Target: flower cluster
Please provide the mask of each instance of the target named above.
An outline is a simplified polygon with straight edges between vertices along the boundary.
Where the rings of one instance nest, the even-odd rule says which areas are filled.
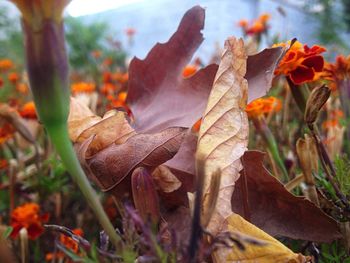
[[[265,13],[259,16],[258,19],[254,20],[250,22],[248,20],[244,19],[240,20],[238,24],[243,30],[245,36],[246,35],[260,35],[268,31],[268,20],[269,22],[271,16],[270,15]]]
[[[247,113],[249,118],[257,118],[266,114],[271,114],[269,113],[277,112],[281,110],[282,105],[281,101],[278,98],[270,96],[272,97],[262,98],[260,98],[253,101],[247,105],[246,110]]]
[[[11,215],[11,219],[10,224],[13,228],[13,230],[11,233],[11,237],[16,238],[23,227],[28,231],[28,237],[33,240],[39,237],[44,231],[43,223],[48,222],[49,218],[49,214],[40,214],[40,208],[38,204],[34,203],[27,203],[14,209]]]
[[[324,66],[324,58],[320,54],[326,51],[324,47],[316,45],[310,47],[306,45],[302,45],[299,41],[295,41],[280,62],[275,72],[276,75],[284,75],[290,78],[293,83],[297,85],[318,80],[322,75],[323,70]],[[277,46],[285,46],[284,42],[283,44],[274,45]]]
[[[71,238],[63,234],[60,234],[59,242],[67,249],[71,251],[72,253],[77,254],[79,253],[79,246],[77,242]],[[46,258],[45,256],[46,261],[51,261],[60,259],[61,260],[65,259],[65,255],[63,252],[59,251],[55,253],[50,253],[46,254]],[[73,229],[72,231],[74,235],[81,236],[83,236],[83,230],[81,229]],[[74,261],[69,260],[64,262],[69,263]]]

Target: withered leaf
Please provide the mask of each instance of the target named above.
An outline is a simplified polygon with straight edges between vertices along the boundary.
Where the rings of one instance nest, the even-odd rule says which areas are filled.
[[[191,127],[201,116],[205,108],[207,99],[209,95],[217,68],[214,64],[200,70],[190,78],[183,78],[182,75],[183,68],[188,64],[196,50],[203,41],[203,37],[201,31],[204,26],[205,10],[199,6],[195,6],[186,12],[177,30],[167,43],[155,45],[144,60],[135,58],[131,61],[129,69],[129,85],[127,101],[135,118],[134,128],[138,132],[155,132],[170,127]]]
[[[222,56],[220,65],[215,78],[214,83],[202,121],[202,123],[199,133],[196,157],[196,162],[199,164],[201,160],[205,160],[205,177],[203,201],[203,214],[208,209],[206,201],[210,199],[211,191],[210,186],[213,174],[219,169],[221,170],[221,180],[218,197],[217,205],[214,211],[212,220],[209,223],[208,228],[213,234],[217,233],[218,228],[222,226],[226,218],[232,213],[231,208],[231,198],[236,180],[239,178],[239,172],[242,168],[241,157],[246,150],[248,139],[248,120],[245,109],[247,98],[247,82],[244,78],[246,71],[246,65],[247,57],[245,52],[243,40],[238,40],[232,37],[225,42],[225,49]]]
[[[141,166],[153,168],[165,162],[173,157],[178,150],[182,142],[184,136],[187,129],[179,127],[175,127],[153,134],[137,134],[129,138],[122,144],[112,144],[92,156],[88,157],[86,155],[86,151],[88,147],[85,142],[78,151],[80,160],[85,160],[86,165],[91,173],[90,174],[101,188],[104,191],[109,191],[117,185],[137,167]]]
[[[340,237],[340,234],[336,222],[331,218],[325,214],[311,202],[302,197],[295,196],[286,190],[283,185],[268,172],[263,165],[263,161],[264,153],[257,151],[247,151],[242,158],[244,169],[244,175],[247,181],[248,194],[247,198],[242,196],[242,190],[238,182],[232,198],[232,208],[235,213],[244,214],[243,202],[248,198],[252,223],[271,235],[276,236],[283,236],[295,239],[299,239],[320,242],[330,242]]]
[[[252,224],[248,222],[238,215],[237,214],[233,214],[227,219],[229,231],[238,231],[250,236],[251,237],[264,242],[263,245],[245,243],[243,244],[245,249],[243,251],[234,246],[226,253],[221,255],[226,257],[215,258],[215,262],[232,262],[253,263],[257,262],[262,263],[268,263],[272,262],[279,263],[302,263],[311,262],[311,258],[295,253],[280,242]]]
[[[279,61],[281,60],[285,53],[287,49],[280,47],[273,48],[268,48],[259,53],[254,55],[248,56],[247,67],[247,72],[245,76],[248,82],[248,103],[256,99],[266,95],[271,87],[275,69],[278,65]]]

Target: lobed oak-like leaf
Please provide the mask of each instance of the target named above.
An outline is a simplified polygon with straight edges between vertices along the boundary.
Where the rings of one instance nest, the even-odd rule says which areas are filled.
[[[242,158],[244,168],[240,181],[245,178],[247,182],[247,196],[242,195],[242,184],[238,182],[232,198],[232,207],[234,212],[244,215],[244,208],[243,204],[248,201],[250,216],[250,222],[273,236],[281,236],[298,239],[320,242],[330,242],[341,237],[336,222],[324,213],[311,202],[303,197],[299,197],[295,196],[286,190],[282,184],[267,171],[263,164],[264,153],[257,151],[247,151]]]

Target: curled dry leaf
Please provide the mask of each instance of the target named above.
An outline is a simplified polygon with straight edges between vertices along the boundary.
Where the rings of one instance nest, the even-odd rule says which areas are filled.
[[[108,191],[114,188],[124,180],[136,167],[141,166],[149,168],[154,168],[172,158],[178,150],[186,133],[187,128],[175,127],[169,128],[154,134],[137,134],[129,124],[127,120],[124,112],[111,111],[106,113],[103,119],[95,115],[86,107],[73,98],[71,101],[71,109],[68,124],[71,138],[75,144],[79,160],[90,178],[104,191]],[[80,127],[84,127],[83,131]]]
[[[302,263],[311,262],[311,258],[295,253],[278,241],[260,229],[245,220],[240,216],[236,214],[232,214],[227,220],[229,231],[238,231],[250,236],[251,237],[264,242],[263,245],[253,244],[246,242],[243,244],[245,249],[241,250],[235,246],[229,249],[230,251],[225,258],[220,257],[215,258],[215,262],[230,262],[253,263],[257,262],[262,263],[268,263],[272,262],[279,263]],[[216,254],[216,256],[220,256],[223,254]]]
[[[152,134],[136,134],[127,139],[123,144],[112,144],[92,156],[86,156],[89,146],[93,139],[87,140],[82,144],[80,150],[78,150],[80,159],[85,160],[86,164],[83,166],[88,166],[89,171],[94,178],[103,191],[109,191],[115,187],[138,166],[143,166],[149,168],[154,168],[172,158],[178,150],[182,142],[186,129],[184,128],[176,127],[174,128],[169,128],[161,132]]]
[[[263,161],[264,153],[257,151],[247,151],[242,158],[244,169],[244,174],[240,179],[246,178],[248,195],[243,197],[241,183],[237,182],[235,190],[232,199],[232,207],[234,212],[243,215],[245,214],[243,204],[249,201],[250,215],[250,221],[255,225],[271,235],[288,237],[294,239],[298,239],[319,242],[330,242],[341,237],[336,222],[324,213],[310,201],[302,197],[295,196],[286,190],[282,184],[267,171],[263,165]]]
[[[217,169],[221,169],[221,182],[220,184],[217,205],[213,213],[213,217],[208,226],[208,230],[215,234],[220,231],[227,217],[231,215],[231,198],[236,180],[239,178],[239,171],[243,168],[240,159],[247,148],[248,138],[248,119],[244,109],[245,109],[247,98],[247,82],[244,78],[246,71],[246,67],[247,57],[245,53],[244,44],[242,39],[229,38],[225,43],[225,48],[208,102],[200,128],[196,155],[197,163],[204,159],[205,161],[205,178],[203,196],[203,206],[202,211],[208,209],[207,205],[211,192],[210,186],[211,182],[211,175],[215,173]]]
[[[181,187],[181,183],[178,179],[171,171],[168,167],[164,165],[160,165],[153,171],[152,176],[154,181],[158,188],[160,188],[163,192],[168,193],[170,193],[180,188]]]

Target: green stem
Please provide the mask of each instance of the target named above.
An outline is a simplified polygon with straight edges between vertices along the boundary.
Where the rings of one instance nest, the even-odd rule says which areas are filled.
[[[48,125],[46,128],[51,139],[66,168],[73,178],[73,179],[78,185],[83,194],[96,216],[99,222],[109,237],[111,241],[111,243],[115,246],[117,250],[120,249],[120,238],[117,234],[114,228],[106,214],[103,208],[95,191],[90,184],[84,172],[81,167],[74,150],[69,138],[68,133],[67,124],[58,124],[60,125],[50,126]]]
[[[284,163],[281,157],[281,155],[278,149],[277,143],[274,136],[268,126],[264,117],[261,118],[257,118],[253,120],[256,129],[261,135],[267,145],[268,148],[271,154],[281,171],[283,176],[283,180],[287,182],[289,179],[288,173]]]

